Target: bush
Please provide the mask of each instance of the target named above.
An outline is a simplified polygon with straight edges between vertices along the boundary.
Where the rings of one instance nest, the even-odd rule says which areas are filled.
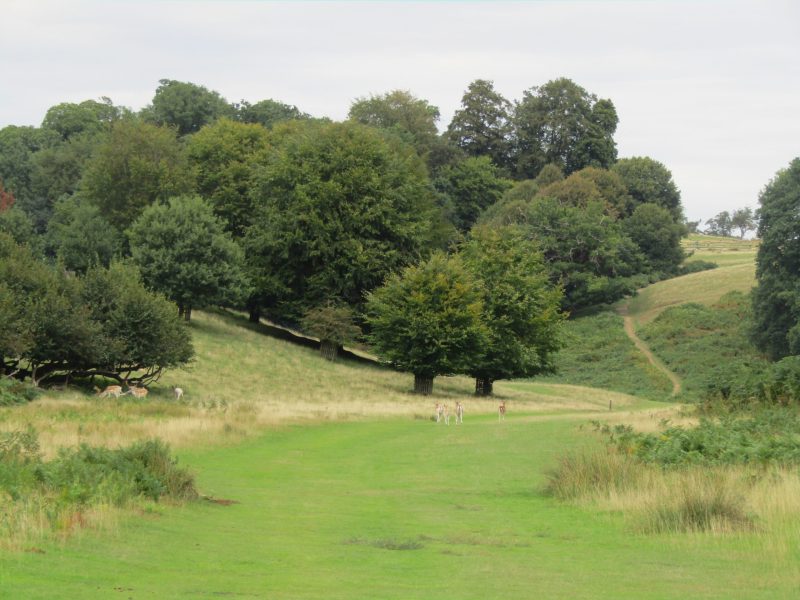
[[[38,390],[32,386],[16,380],[5,377],[0,377],[0,406],[9,406],[19,404],[23,404],[32,401],[38,394]]]
[[[693,260],[695,261],[686,262],[678,268],[678,276],[682,275],[714,269],[718,267],[717,263],[703,260]]]

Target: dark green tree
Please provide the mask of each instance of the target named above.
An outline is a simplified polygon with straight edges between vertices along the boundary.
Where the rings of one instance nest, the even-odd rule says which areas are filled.
[[[36,233],[32,219],[22,210],[14,206],[9,209],[0,212],[0,231],[9,235],[17,244],[26,245],[32,250],[34,254],[39,254],[41,247],[41,237]]]
[[[705,234],[727,237],[731,237],[733,226],[731,215],[728,211],[722,211],[712,218],[707,220]]]
[[[246,123],[259,124],[266,128],[271,128],[278,123],[291,120],[307,119],[311,116],[301,111],[295,106],[286,104],[270,99],[266,99],[252,104],[243,100],[237,107],[237,119],[242,122]]]
[[[800,263],[800,158],[795,158],[788,167],[778,172],[760,194],[760,216],[758,236],[761,240],[756,261],[756,275],[757,285],[752,292],[754,317],[751,337],[756,346],[774,361],[789,355],[800,354]]]
[[[683,222],[683,214],[680,193],[673,179],[670,171],[661,163],[649,157],[632,157],[618,160],[610,169],[621,178],[633,200],[630,206],[630,215],[637,205],[648,203],[656,204],[668,210],[676,222]]]
[[[407,90],[395,90],[382,95],[356,99],[351,106],[349,113],[350,119],[363,124],[392,131],[414,147],[421,156],[426,155],[437,144],[438,133],[436,124],[440,116],[439,109],[423,99],[416,98]]]
[[[33,158],[37,152],[58,142],[59,138],[58,134],[52,131],[31,127],[8,126],[0,129],[0,179],[3,183],[4,189],[12,194],[16,199],[16,205],[34,218],[35,208],[39,203],[34,190],[34,165]]]
[[[675,222],[668,210],[658,205],[648,203],[637,206],[632,215],[623,221],[623,230],[637,245],[646,258],[649,264],[649,270],[667,274],[675,274],[686,256],[681,246],[681,240],[686,234],[686,230],[683,224]]]
[[[476,378],[476,395],[488,395],[492,393],[494,382],[502,379],[530,377],[554,371],[553,356],[561,346],[560,329],[564,316],[559,310],[563,290],[551,284],[543,256],[537,245],[528,239],[523,228],[516,226],[494,228],[475,226],[460,253],[467,267],[481,286],[483,305],[483,321],[487,331],[486,341],[480,358],[473,363],[469,373]]]
[[[492,81],[478,79],[470,83],[462,98],[460,109],[456,111],[447,131],[448,138],[469,156],[477,157],[482,156],[489,156],[494,164],[510,173],[512,168],[511,145],[512,147],[511,103],[495,90]]]
[[[78,273],[85,273],[91,266],[101,266],[108,267],[112,259],[121,249],[121,233],[101,216],[97,207],[77,197],[64,199],[56,204],[53,217],[50,221],[45,239],[45,248],[47,253],[61,262],[65,268]]]
[[[401,273],[390,276],[383,286],[367,295],[367,318],[371,328],[370,341],[380,359],[403,371],[414,373],[414,392],[426,395],[432,392],[434,378],[439,375],[466,373],[482,354],[486,341],[486,329],[482,322],[483,310],[480,288],[458,257],[449,257],[437,252],[429,260],[418,266],[408,267]]]
[[[148,287],[162,293],[178,305],[179,314],[189,321],[193,308],[211,305],[239,305],[248,292],[248,285],[243,274],[243,257],[241,249],[224,230],[224,223],[214,215],[212,207],[208,202],[197,196],[172,197],[168,202],[149,206],[128,230],[132,260],[140,267],[143,280]]]
[[[306,332],[320,340],[320,353],[328,360],[335,361],[338,355],[339,348],[345,345],[356,341],[361,334],[361,329],[355,322],[355,316],[353,310],[346,306],[338,306],[331,303],[312,308],[306,312],[302,320],[301,325]]]
[[[133,119],[124,119],[114,123],[107,138],[99,145],[85,169],[81,184],[81,191],[85,198],[96,205],[107,220],[121,230],[126,229],[141,213],[144,209],[159,200],[190,192],[194,186],[186,158],[172,129],[160,127]]]
[[[121,117],[124,112],[121,108],[115,107],[109,98],[103,98],[101,102],[87,100],[80,103],[63,103],[53,106],[48,110],[42,123],[42,129],[54,131],[65,141],[79,135],[87,133],[98,133],[108,126],[113,121]]]
[[[610,167],[616,159],[616,147],[613,137],[618,121],[613,104],[610,100],[601,100],[567,78],[561,78],[523,92],[523,98],[516,106],[513,119],[515,128],[517,163],[517,174],[522,177],[534,178],[547,163],[554,163],[568,174],[587,166]]]
[[[235,108],[216,92],[192,83],[166,79],[161,79],[150,108],[144,111],[145,118],[159,125],[165,125],[175,127],[181,136],[197,132],[205,125],[211,123],[224,116],[235,117]]]
[[[433,184],[444,197],[444,204],[448,209],[450,220],[457,229],[462,232],[468,231],[476,221],[481,212],[501,199],[505,191],[511,187],[511,181],[503,178],[499,170],[488,156],[467,158],[441,170]]]
[[[257,170],[252,191],[255,216],[244,242],[249,268],[262,304],[272,317],[297,322],[308,309],[328,301],[346,304],[360,310],[364,292],[378,286],[388,274],[416,261],[428,251],[433,228],[440,219],[424,164],[411,147],[370,127],[350,122],[330,124],[308,123],[278,141],[265,166]]]

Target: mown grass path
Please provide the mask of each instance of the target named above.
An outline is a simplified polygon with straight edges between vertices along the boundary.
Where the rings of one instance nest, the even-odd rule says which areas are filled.
[[[572,419],[530,420],[512,408],[506,421],[468,414],[463,427],[410,419],[281,428],[235,447],[182,452],[182,462],[196,468],[203,493],[239,502],[228,506],[205,503],[165,509],[162,514],[130,519],[114,534],[86,534],[65,544],[42,547],[43,553],[0,554],[0,598],[122,598],[415,599],[616,598],[769,599],[797,597],[796,583],[751,548],[747,537],[646,536],[630,534],[621,515],[600,513],[560,503],[540,493],[547,469],[565,449],[597,442]]]
[[[682,384],[681,379],[660,360],[655,355],[644,341],[640,339],[636,333],[635,323],[633,318],[628,313],[629,309],[627,301],[619,306],[618,311],[623,318],[625,332],[637,348],[655,368],[662,372],[668,378],[672,384],[672,389],[671,396],[676,397],[682,390]]]

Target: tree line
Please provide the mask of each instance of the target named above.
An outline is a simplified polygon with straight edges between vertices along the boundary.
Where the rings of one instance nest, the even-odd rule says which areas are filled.
[[[253,321],[264,315],[278,322],[300,326],[326,307],[347,309],[387,360],[424,378],[433,376],[415,369],[389,346],[405,344],[408,356],[426,345],[460,344],[472,350],[444,358],[434,374],[465,372],[486,383],[477,386],[490,392],[493,379],[545,372],[557,343],[551,340],[562,313],[618,299],[649,282],[679,273],[683,255],[679,241],[686,231],[678,189],[667,167],[648,156],[618,159],[613,138],[618,120],[614,104],[563,78],[525,90],[520,101],[506,101],[486,79],[470,83],[447,130],[438,134],[439,109],[404,90],[355,99],[346,122],[315,118],[290,105],[272,100],[230,103],[218,93],[192,83],[162,79],[150,105],[137,113],[104,100],[60,104],[48,110],[40,127],[9,126],[0,130],[0,231],[77,282],[123,261],[136,269],[145,288],[168,297],[187,321],[195,307],[218,305],[247,309]],[[386,343],[379,336],[400,326],[386,315],[393,301],[425,298],[437,301],[448,319],[463,308],[462,335],[451,331],[434,343],[433,331],[449,331],[432,316],[416,339]],[[545,323],[520,325],[525,316],[511,314],[514,302],[548,318]],[[518,344],[517,356],[499,361],[501,340]],[[498,363],[518,365],[504,371]]]

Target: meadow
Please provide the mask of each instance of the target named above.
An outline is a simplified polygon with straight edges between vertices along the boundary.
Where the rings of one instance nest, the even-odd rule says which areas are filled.
[[[174,449],[180,466],[193,472],[200,500],[142,500],[128,507],[92,506],[54,532],[40,506],[23,507],[0,494],[0,520],[27,511],[0,544],[0,598],[198,598],[227,596],[260,598],[795,598],[800,592],[800,479],[794,469],[740,465],[667,471],[640,463],[620,480],[629,459],[610,446],[601,430],[623,426],[662,437],[669,427],[695,425],[697,418],[688,407],[668,400],[670,384],[642,358],[622,329],[622,317],[612,309],[571,321],[558,379],[497,382],[494,399],[476,399],[471,378],[437,377],[431,398],[412,395],[412,377],[362,361],[325,362],[315,350],[267,335],[267,328],[250,326],[241,315],[198,312],[190,326],[199,356],[191,368],[167,372],[146,399],[101,399],[84,389],[51,390],[27,405],[0,408],[0,432],[35,427],[45,458],[59,457],[59,449],[84,443],[114,448],[158,436]],[[673,304],[692,301],[711,310],[727,290],[719,281],[730,276],[732,290],[749,285],[745,269],[732,260],[716,269],[671,280],[673,303],[659,290],[644,289],[630,311],[655,326]],[[647,526],[664,507],[685,507],[689,490],[702,489],[731,499],[742,522],[713,521],[710,527]],[[437,423],[432,419],[435,401],[466,405],[464,425]],[[639,327],[653,349],[668,337],[666,328]],[[507,419],[498,420],[497,401],[508,403]],[[173,384],[186,390],[181,402],[171,398]],[[708,352],[708,346],[684,346],[684,352]],[[696,276],[718,279],[690,286]]]

